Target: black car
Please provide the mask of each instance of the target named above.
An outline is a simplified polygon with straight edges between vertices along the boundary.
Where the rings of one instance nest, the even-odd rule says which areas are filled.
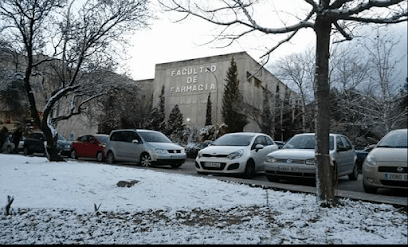
[[[27,136],[24,141],[23,148],[24,155],[28,155],[34,153],[44,153],[44,155],[46,155],[45,144],[45,139],[46,141],[44,134],[41,132],[34,132],[36,133],[32,133]]]

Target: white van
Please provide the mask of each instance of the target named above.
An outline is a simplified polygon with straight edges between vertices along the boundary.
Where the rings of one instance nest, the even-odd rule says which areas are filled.
[[[185,149],[181,146],[172,142],[167,136],[160,132],[151,130],[135,129],[122,129],[120,130],[115,130],[110,133],[109,139],[105,146],[106,161],[111,164],[115,163],[117,161],[133,162],[145,166],[149,166],[157,164],[167,164],[174,168],[180,167],[185,162],[186,156]]]

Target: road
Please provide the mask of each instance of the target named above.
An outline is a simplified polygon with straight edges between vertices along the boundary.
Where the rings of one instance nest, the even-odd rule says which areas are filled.
[[[243,179],[238,176],[214,175],[207,175],[197,174],[194,163],[194,159],[188,158],[184,164],[180,168],[174,169],[169,166],[164,165],[160,166],[156,166],[147,168],[143,167],[133,164],[120,163],[115,165],[130,167],[129,166],[139,169],[151,169],[156,171],[160,171],[169,173],[173,173],[204,177],[213,178],[230,181],[234,181],[246,183],[250,183],[254,180],[259,182],[268,186],[280,188],[283,187],[293,186],[310,187],[310,191],[314,191],[312,190],[315,189],[315,185],[314,181],[296,180],[281,180],[277,183],[269,182],[266,177],[263,173],[259,173],[252,179]],[[349,180],[347,176],[339,178],[337,189],[339,190],[356,192],[365,193],[362,184],[362,174],[359,174],[358,180],[354,181]],[[397,197],[407,197],[407,191],[401,190],[379,189],[376,195],[383,195]]]
[[[184,164],[180,167],[175,169],[168,165],[156,166],[146,168],[133,163],[121,163],[112,164],[116,166],[131,167],[135,169],[149,169],[162,172],[189,175],[193,176],[204,177],[226,181],[232,181],[249,185],[288,191],[311,193],[316,194],[316,187],[314,181],[306,181],[298,179],[289,181],[281,180],[278,182],[269,182],[263,173],[259,173],[252,179],[245,179],[238,176],[214,175],[207,175],[197,174],[194,163],[194,159],[188,158]],[[335,190],[335,195],[339,197],[347,198],[372,202],[391,204],[403,208],[408,211],[408,190],[384,189],[379,189],[376,194],[369,194],[364,192],[362,184],[362,176],[360,173],[357,181],[350,181],[347,176],[339,178],[338,185]],[[80,158],[79,161],[93,162],[98,163],[95,159]],[[43,154],[33,154],[36,156],[43,156]],[[64,157],[68,160],[72,158]]]

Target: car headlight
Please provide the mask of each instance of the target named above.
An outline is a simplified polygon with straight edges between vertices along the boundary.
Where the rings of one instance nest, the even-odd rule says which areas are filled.
[[[305,164],[308,165],[316,165],[316,160],[314,157],[313,159],[309,159],[305,160]]]
[[[167,152],[167,150],[163,149],[154,149],[154,153],[159,154],[166,154]]]
[[[231,153],[227,156],[227,158],[233,160],[231,159],[236,159],[241,157],[242,156],[244,152],[242,148],[241,150]]]
[[[377,165],[377,161],[374,155],[370,154],[369,153],[364,161],[364,164],[363,165],[375,166]]]
[[[266,162],[271,163],[275,163],[277,160],[277,158],[269,156],[266,157]]]

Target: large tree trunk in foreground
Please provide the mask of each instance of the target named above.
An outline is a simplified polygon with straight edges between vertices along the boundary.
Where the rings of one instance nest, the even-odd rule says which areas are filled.
[[[316,42],[316,70],[315,97],[317,102],[316,131],[317,144],[316,147],[316,159],[317,163],[316,174],[316,185],[317,197],[321,206],[330,206],[334,205],[335,201],[332,177],[332,170],[330,166],[329,145],[329,94],[330,88],[328,80],[329,53],[331,24],[331,20],[320,15],[316,20],[315,31],[317,37]]]

